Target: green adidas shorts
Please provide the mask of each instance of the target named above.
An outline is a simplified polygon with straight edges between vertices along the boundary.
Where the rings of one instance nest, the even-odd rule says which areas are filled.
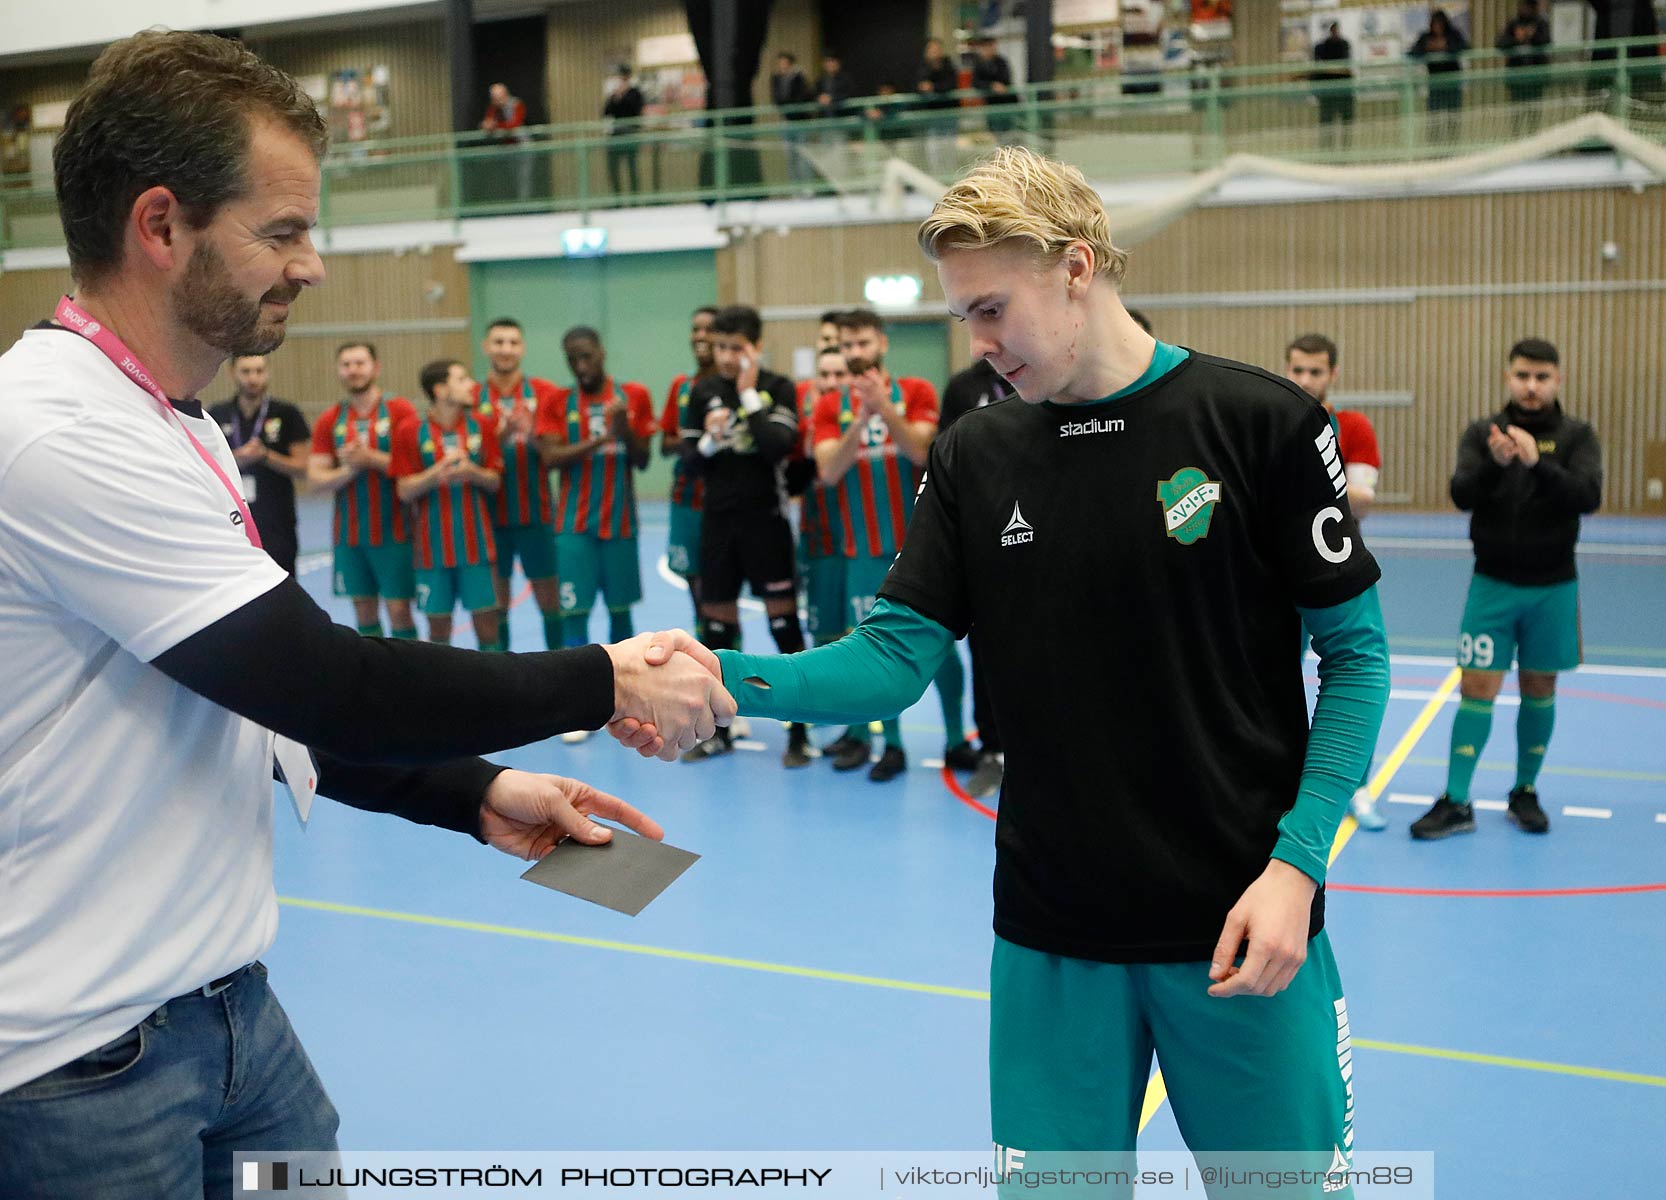
[[[846,604],[846,565],[848,560],[841,555],[814,557],[804,555],[802,577],[805,581],[807,622],[807,631],[819,645],[840,637],[852,624]]]
[[[496,608],[492,569],[488,563],[416,570],[417,596],[423,613],[430,616],[450,616],[459,600],[465,610],[472,613]]]
[[[558,564],[553,527],[547,524],[535,524],[521,527],[494,527],[494,538],[496,546],[496,572],[507,580],[512,574],[517,556],[527,579],[540,581],[557,577]]]
[[[1021,1162],[1025,1171],[1056,1169],[1131,1170],[1143,1102],[1155,1055],[1182,1135],[1201,1166],[1243,1165],[1237,1155],[1280,1152],[1280,1164],[1322,1175],[1353,1153],[1352,1043],[1340,981],[1328,939],[1322,931],[1310,941],[1307,959],[1287,990],[1273,997],[1210,998],[1207,962],[1111,964],[1047,954],[996,938],[991,971],[990,1078],[993,1134],[999,1163]],[[1002,1196],[1130,1197],[1131,1187],[1023,1187],[1009,1182],[1000,1188]],[[1312,1187],[1284,1186],[1277,1195],[1318,1198],[1352,1197],[1347,1185],[1328,1192],[1317,1181]],[[1211,1198],[1262,1195],[1250,1188],[1210,1189]]]
[[[1540,587],[1509,584],[1477,573],[1473,576],[1467,596],[1457,650],[1457,666],[1476,671],[1508,671],[1517,659],[1522,670],[1549,673],[1572,670],[1583,661],[1577,579]]]
[[[676,574],[685,579],[698,574],[699,568],[702,525],[702,511],[686,505],[672,504],[670,508],[669,533],[667,551],[668,567]]]
[[[578,613],[588,613],[593,607],[599,591],[609,610],[622,610],[641,601],[643,595],[636,537],[602,539],[590,534],[562,534],[555,537],[560,578],[560,610],[563,617]]]
[[[415,596],[415,584],[412,545],[408,542],[389,542],[381,546],[349,546],[336,544],[333,554],[333,590],[336,595],[358,598],[380,597],[389,600],[409,600]]]

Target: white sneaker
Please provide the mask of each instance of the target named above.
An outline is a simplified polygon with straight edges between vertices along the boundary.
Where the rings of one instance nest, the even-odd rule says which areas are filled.
[[[731,721],[730,732],[732,738],[750,738],[752,731],[749,720],[743,717],[737,716]]]
[[[1381,831],[1387,827],[1388,822],[1379,812],[1368,788],[1360,787],[1353,795],[1350,807],[1358,825],[1361,829],[1374,832]]]
[[[581,744],[587,741],[591,735],[590,731],[584,730],[576,730],[563,733],[560,736],[560,740],[565,743],[570,744]]]

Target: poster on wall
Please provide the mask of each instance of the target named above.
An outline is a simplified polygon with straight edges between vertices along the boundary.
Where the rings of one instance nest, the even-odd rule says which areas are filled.
[[[1305,16],[1290,17],[1286,16],[1281,20],[1279,40],[1280,56],[1281,61],[1290,62],[1308,61],[1312,58],[1313,41],[1310,30],[1309,18]]]
[[[702,70],[696,65],[662,66],[639,74],[637,83],[644,96],[644,117],[677,116],[704,110],[707,98],[707,80]]]
[[[1191,16],[1190,33],[1193,40],[1202,42],[1230,40],[1233,30],[1233,0],[1191,0]]]
[[[0,174],[28,176],[31,169],[30,135],[31,131],[31,107],[26,104],[20,104],[0,112]]]
[[[332,141],[357,142],[388,131],[391,127],[391,115],[388,102],[389,71],[386,65],[377,65],[365,71],[353,68],[336,71],[330,75],[329,98],[329,122]]]

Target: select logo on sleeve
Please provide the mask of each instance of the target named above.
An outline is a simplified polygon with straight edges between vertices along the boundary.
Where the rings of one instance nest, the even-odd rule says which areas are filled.
[[[1157,484],[1157,499],[1161,507],[1166,534],[1182,545],[1191,545],[1207,536],[1215,508],[1222,501],[1222,482],[1209,480],[1202,469],[1187,467],[1176,471],[1170,479]]]

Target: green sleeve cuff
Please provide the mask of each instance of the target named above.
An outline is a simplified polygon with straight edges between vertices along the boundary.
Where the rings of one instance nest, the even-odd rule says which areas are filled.
[[[1328,608],[1299,610],[1319,656],[1320,685],[1296,802],[1279,823],[1279,837],[1271,856],[1291,865],[1323,884],[1336,831],[1371,760],[1387,703],[1390,679],[1387,644],[1376,586],[1351,600]]]
[[[836,642],[794,655],[754,655],[725,650],[718,652],[724,683],[744,715],[813,723],[848,724],[895,717],[918,700],[949,653],[954,652],[951,632],[903,604],[881,597],[863,624]]]

